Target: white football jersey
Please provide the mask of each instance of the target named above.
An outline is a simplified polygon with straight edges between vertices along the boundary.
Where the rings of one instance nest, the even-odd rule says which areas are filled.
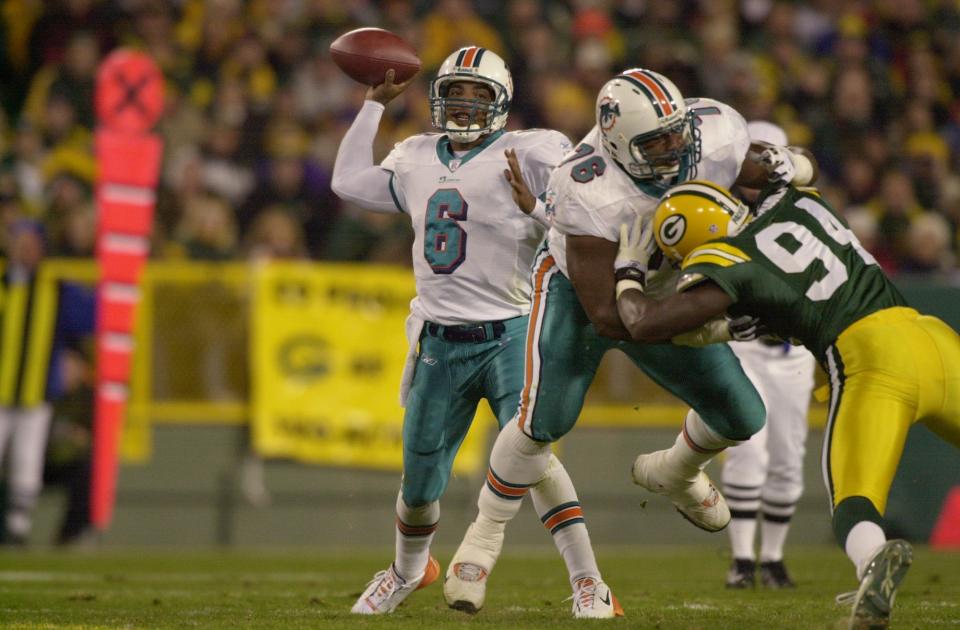
[[[570,141],[560,132],[536,129],[492,134],[481,146],[455,157],[447,137],[439,134],[416,135],[398,144],[380,166],[392,172],[391,189],[398,208],[410,216],[415,233],[413,259],[417,293],[412,309],[424,319],[446,325],[507,319],[530,312],[530,266],[546,230],[545,226],[519,209],[503,174],[508,165],[504,150],[515,149],[523,175],[533,195],[540,196],[545,191],[551,169],[570,148]]]
[[[598,127],[594,127],[551,176],[547,194],[547,211],[553,218],[548,237],[550,252],[562,272],[567,275],[565,235],[587,235],[618,242],[621,224],[632,225],[638,216],[653,213],[662,192],[633,179],[602,149]],[[697,165],[696,178],[709,180],[728,188],[734,184],[750,145],[746,121],[736,110],[719,101],[704,99],[687,99],[687,105],[696,115],[695,121],[701,137],[701,157]],[[652,280],[647,292],[657,295],[672,291],[676,274],[660,272]]]

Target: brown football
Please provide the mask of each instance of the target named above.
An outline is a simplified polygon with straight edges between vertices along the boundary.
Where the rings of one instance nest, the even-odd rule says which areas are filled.
[[[392,32],[377,28],[360,28],[346,33],[337,38],[330,46],[332,60],[351,78],[363,84],[374,86],[384,82],[386,70],[392,68],[396,71],[395,82],[400,83],[412,77],[421,68],[421,63],[413,46],[405,40]]]

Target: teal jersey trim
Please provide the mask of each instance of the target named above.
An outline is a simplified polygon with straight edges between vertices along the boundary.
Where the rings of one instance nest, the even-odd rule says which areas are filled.
[[[453,152],[449,138],[445,135],[438,140],[437,147],[437,153],[438,157],[443,164],[449,168],[452,161],[457,159]],[[499,130],[487,136],[481,144],[471,150],[459,160],[459,166],[462,166],[479,153],[498,139],[505,131]]]
[[[389,191],[395,205],[400,212],[406,214],[406,210],[401,205],[395,190],[394,181],[396,176],[394,172],[391,172],[391,176],[388,185]]]

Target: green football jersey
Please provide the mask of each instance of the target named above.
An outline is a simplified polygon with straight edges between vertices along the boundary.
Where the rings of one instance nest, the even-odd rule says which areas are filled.
[[[781,198],[767,211],[747,225],[738,235],[706,243],[693,250],[684,260],[677,290],[682,291],[708,278],[721,287],[735,302],[728,311],[732,317],[747,314],[758,318],[776,335],[802,343],[819,359],[823,359],[826,350],[847,327],[867,315],[885,308],[906,305],[906,301],[845,224],[815,191],[790,188],[777,193]]]

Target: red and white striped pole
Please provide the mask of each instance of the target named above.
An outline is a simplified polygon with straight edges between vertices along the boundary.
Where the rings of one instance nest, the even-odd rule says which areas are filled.
[[[139,300],[138,282],[149,253],[149,245],[162,152],[162,140],[151,132],[163,110],[163,79],[154,61],[144,53],[122,49],[109,54],[98,71],[95,97],[98,125],[95,135],[97,170],[96,200],[98,211],[97,256],[100,272],[97,300],[97,384],[95,404],[91,504],[91,521],[97,529],[105,530],[112,518],[116,488],[120,434],[126,410],[132,357],[135,308]]]

